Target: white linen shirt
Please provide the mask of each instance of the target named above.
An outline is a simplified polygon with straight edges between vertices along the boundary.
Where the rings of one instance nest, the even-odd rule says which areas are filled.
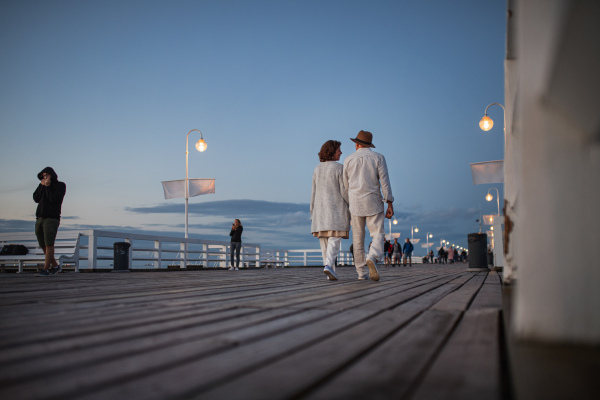
[[[354,153],[353,153],[346,158],[343,165],[343,175],[344,183],[348,190],[349,208],[352,215],[365,217],[375,215],[384,211],[384,202],[393,202],[393,197],[389,179],[387,165],[384,156],[367,148],[360,148]]]

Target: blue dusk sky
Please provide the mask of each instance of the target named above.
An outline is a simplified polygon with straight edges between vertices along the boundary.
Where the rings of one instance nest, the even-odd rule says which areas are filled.
[[[483,198],[492,185],[504,193],[502,184],[473,186],[469,163],[503,159],[502,108],[493,105],[488,112],[497,124],[486,134],[477,127],[488,103],[504,103],[504,67],[506,7],[505,0],[340,1],[211,0],[182,1],[92,0],[5,0],[0,3],[0,168],[0,231],[33,231],[36,206],[31,197],[38,184],[36,173],[51,165],[67,185],[61,229],[100,229],[184,236],[184,199],[164,200],[161,181],[185,179],[185,139],[191,128],[201,130],[209,148],[201,154],[193,148],[200,135],[195,131],[190,135],[189,178],[216,178],[216,193],[190,199],[190,237],[228,241],[232,219],[240,218],[244,226],[243,241],[261,244],[263,248],[318,249],[318,239],[311,237],[309,208],[312,175],[321,145],[331,138],[342,142],[343,159],[355,150],[351,139],[362,129],[372,131],[376,150],[387,158],[398,224],[392,228],[405,239],[415,224],[424,243],[427,231],[438,244],[442,237],[460,246],[467,246],[467,234],[479,231],[478,216],[497,212],[496,201],[488,202]],[[342,246],[346,250],[352,241],[344,239]]]

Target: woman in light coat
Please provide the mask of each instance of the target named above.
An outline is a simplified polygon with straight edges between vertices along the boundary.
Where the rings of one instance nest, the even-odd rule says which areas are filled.
[[[323,271],[329,280],[337,280],[335,269],[335,263],[341,247],[341,238],[348,239],[350,228],[350,215],[348,205],[347,189],[344,184],[342,171],[344,166],[338,162],[342,153],[340,147],[342,142],[330,140],[323,144],[319,153],[320,162],[314,170],[312,182],[312,191],[310,208],[311,216],[311,231],[315,237],[319,238],[324,263],[325,267]]]

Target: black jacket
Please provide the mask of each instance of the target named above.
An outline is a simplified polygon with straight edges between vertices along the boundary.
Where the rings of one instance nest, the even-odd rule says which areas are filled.
[[[243,229],[243,226],[240,225],[236,230],[232,229],[230,233],[231,238],[231,242],[237,242],[241,243],[242,242],[241,237]]]
[[[66,192],[66,184],[62,182],[58,181],[56,172],[50,167],[45,167],[38,175],[38,179],[41,180],[43,173],[48,173],[52,177],[50,186],[45,186],[40,183],[33,194],[33,200],[38,204],[36,212],[36,218],[51,218],[60,219],[61,213],[61,208],[64,196]]]

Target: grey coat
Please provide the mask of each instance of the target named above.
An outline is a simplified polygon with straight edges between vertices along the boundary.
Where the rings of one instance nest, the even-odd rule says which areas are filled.
[[[311,216],[311,232],[332,231],[350,231],[350,215],[348,207],[348,193],[343,180],[343,165],[334,161],[328,161],[326,162],[321,162],[315,167],[312,182],[312,191],[310,208]]]

